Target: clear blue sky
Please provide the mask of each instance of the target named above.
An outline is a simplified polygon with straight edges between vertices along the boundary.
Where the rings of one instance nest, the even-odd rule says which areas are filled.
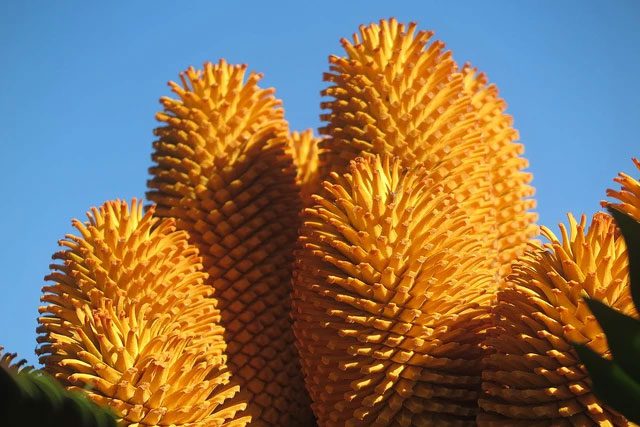
[[[166,83],[186,67],[221,58],[249,64],[250,69],[265,73],[264,85],[274,86],[284,103],[292,128],[318,127],[321,80],[330,53],[341,53],[339,38],[353,34],[359,24],[393,16],[403,21],[416,20],[421,28],[435,30],[460,63],[470,61],[497,83],[520,132],[534,176],[541,223],[555,227],[567,211],[593,213],[619,170],[633,171],[630,157],[640,155],[640,140],[637,136],[640,113],[640,1],[458,1],[340,1],[313,2],[227,2],[205,1],[173,2],[86,2],[4,1],[0,7],[0,176],[2,243],[0,247],[0,344],[34,362],[35,328],[40,290],[58,239],[71,230],[70,220],[107,199],[144,196],[159,96],[169,93]]]

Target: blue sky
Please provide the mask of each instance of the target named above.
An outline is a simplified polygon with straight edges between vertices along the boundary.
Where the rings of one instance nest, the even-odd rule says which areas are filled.
[[[534,177],[541,223],[555,228],[568,212],[593,214],[618,171],[634,172],[630,158],[640,155],[640,141],[636,133],[640,116],[640,1],[533,1],[529,2],[341,1],[315,2],[164,2],[43,2],[4,2],[0,7],[0,179],[2,240],[0,247],[0,344],[33,362],[38,299],[58,240],[71,231],[70,218],[83,217],[87,209],[108,199],[144,196],[159,97],[168,93],[166,82],[190,65],[226,58],[230,62],[248,63],[251,70],[264,72],[264,86],[274,86],[284,102],[291,128],[319,127],[321,78],[330,53],[341,53],[338,38],[351,35],[359,25],[395,15],[401,21],[413,20],[445,42],[459,62],[471,61],[497,83],[519,130]]]

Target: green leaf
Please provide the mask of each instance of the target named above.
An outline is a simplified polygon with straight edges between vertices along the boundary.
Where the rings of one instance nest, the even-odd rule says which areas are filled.
[[[631,292],[635,307],[640,313],[640,223],[625,213],[621,212],[614,208],[609,207],[608,210],[615,220],[624,238],[626,243],[629,262],[629,269],[631,288]]]
[[[640,321],[634,318],[625,315],[599,301],[588,298],[584,298],[586,302],[602,328],[606,336],[610,350],[616,363],[632,378],[636,381],[640,383],[640,365],[638,362],[640,359]]]
[[[59,426],[72,427],[117,427],[116,418],[108,408],[103,408],[90,401],[84,394],[65,390],[57,381],[43,372],[38,371],[28,372],[24,371],[17,373],[0,366],[0,425],[14,426],[55,427]]]
[[[585,365],[593,383],[593,390],[598,398],[622,414],[629,420],[636,423],[640,423],[640,385],[636,382],[615,362],[604,359],[587,347],[583,345],[576,345],[576,350],[581,360]]]

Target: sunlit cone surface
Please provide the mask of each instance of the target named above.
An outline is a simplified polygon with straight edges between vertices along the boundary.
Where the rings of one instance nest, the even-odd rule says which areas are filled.
[[[440,41],[430,42],[433,32],[417,31],[414,22],[406,26],[392,19],[360,28],[360,33],[353,36],[353,41],[341,39],[347,56],[329,56],[330,70],[323,78],[331,85],[322,92],[331,99],[321,105],[329,111],[321,117],[328,123],[320,131],[329,137],[319,145],[325,149],[320,155],[324,175],[334,170],[338,171],[362,152],[391,153],[411,164],[415,161],[422,161],[428,169],[433,164],[444,162],[470,172],[483,154],[476,118],[472,111],[471,97],[465,93],[463,75],[457,72],[457,66]],[[464,155],[470,159],[461,166]]]
[[[529,174],[521,171],[528,164],[521,156],[522,146],[513,142],[517,137],[510,117],[504,114],[506,104],[498,95],[496,86],[487,84],[485,76],[468,67],[460,70],[441,41],[431,42],[433,32],[417,31],[414,23],[405,26],[392,19],[360,28],[360,34],[354,35],[353,41],[341,40],[346,53],[346,57],[330,56],[331,70],[324,77],[331,84],[323,93],[332,99],[322,105],[329,111],[322,117],[328,124],[320,131],[329,137],[321,143],[321,171],[323,175],[342,166],[361,152],[390,153],[400,156],[407,166],[421,160],[428,170],[436,167],[447,168],[457,179],[451,181],[451,188],[467,211],[477,233],[485,236],[485,251],[495,253],[486,259],[502,278],[508,273],[510,264],[538,229],[532,224],[537,217],[527,211],[535,205],[528,197],[533,194]]]
[[[294,162],[297,168],[297,176],[296,181],[300,189],[301,196],[303,203],[307,204],[311,202],[311,195],[319,189],[319,149],[318,145],[320,138],[314,137],[313,132],[310,128],[302,132],[291,132],[289,143],[292,149],[292,154]]]
[[[486,236],[486,250],[497,251],[497,231],[490,204],[489,167],[478,124],[479,120],[473,109],[471,96],[465,91],[464,80],[449,52],[444,52],[444,44],[439,41],[431,42],[432,32],[416,30],[416,24],[412,23],[406,26],[392,19],[361,27],[359,33],[353,35],[353,40],[341,39],[346,56],[329,56],[330,70],[323,78],[330,84],[322,93],[330,99],[321,106],[328,111],[320,117],[327,122],[320,132],[328,137],[320,143],[320,175],[326,177],[331,171],[342,172],[350,160],[364,152],[383,154],[387,153],[400,157],[406,167],[421,161],[428,170],[437,168],[450,174],[449,189],[465,207],[478,232]],[[494,263],[496,256],[487,257],[487,262]]]
[[[535,224],[537,215],[529,211],[535,207],[535,200],[530,198],[535,193],[530,183],[533,175],[523,170],[528,166],[528,162],[522,155],[524,151],[523,145],[515,142],[518,138],[518,133],[513,127],[513,118],[505,113],[506,103],[499,96],[497,86],[487,83],[486,75],[466,65],[463,69],[465,90],[472,95],[472,106],[478,114],[483,135],[483,143],[490,153],[487,158],[490,168],[491,190],[491,201],[496,215],[498,262],[500,278],[505,278],[510,271],[510,266],[524,251],[530,239],[537,235],[538,228]]]
[[[572,346],[574,342],[585,343],[601,354],[608,353],[605,335],[583,300],[584,295],[595,298],[627,314],[634,314],[629,288],[628,267],[624,240],[608,215],[601,213],[594,215],[591,226],[586,231],[586,216],[578,223],[569,215],[569,227],[560,226],[562,234],[560,240],[548,228],[542,227],[543,235],[550,241],[542,247],[533,244],[514,266],[506,288],[499,292],[497,305],[494,310],[496,329],[495,336],[487,342],[495,348],[495,354],[488,357],[486,369],[483,373],[483,395],[479,403],[484,412],[479,415],[479,425],[628,425],[624,419],[599,403],[591,391],[589,379]]]
[[[474,425],[480,380],[479,343],[489,320],[485,308],[491,296],[487,290],[493,275],[474,254],[482,250],[479,240],[448,190],[451,178],[417,166],[409,171],[403,168],[399,159],[370,157],[354,160],[347,175],[332,174],[329,182],[325,182],[323,196],[314,196],[314,206],[305,210],[294,272],[293,316],[295,335],[315,413],[321,426],[366,425]]]
[[[245,77],[246,67],[230,65],[222,61],[215,65],[207,64],[201,72],[192,68],[181,74],[182,85],[170,83],[178,99],[161,98],[164,110],[156,116],[165,125],[155,130],[159,139],[155,142],[148,197],[157,204],[159,216],[176,218],[178,227],[187,230],[203,257],[203,263],[220,304],[230,367],[248,402],[254,425],[306,425],[310,412],[291,331],[290,305],[292,253],[297,231],[300,197],[295,183],[296,172],[287,147],[289,134],[280,103],[273,95],[273,89],[262,89],[257,84],[261,76],[252,73]]]
[[[618,177],[614,180],[623,187],[619,190],[607,190],[607,195],[618,200],[612,203],[607,202],[603,202],[603,206],[611,205],[628,214],[635,219],[640,221],[640,183],[638,179],[636,179],[625,173],[619,173]],[[638,170],[640,171],[640,160],[634,158],[633,162]]]
[[[98,209],[94,208],[88,213],[88,222],[73,221],[79,235],[68,235],[59,243],[65,249],[53,256],[59,262],[51,266],[53,272],[46,278],[52,283],[44,287],[39,322],[40,359],[47,371],[71,389],[91,388],[86,392],[97,403],[110,406],[123,420],[123,426],[243,426],[249,421],[236,415],[246,404],[233,399],[239,388],[230,383],[230,374],[225,364],[223,329],[219,326],[220,314],[210,287],[203,284],[207,275],[199,271],[201,264],[197,249],[188,243],[185,231],[175,231],[173,220],[158,220],[152,216],[153,208],[143,215],[141,204],[134,200],[130,206],[125,202],[108,202]]]

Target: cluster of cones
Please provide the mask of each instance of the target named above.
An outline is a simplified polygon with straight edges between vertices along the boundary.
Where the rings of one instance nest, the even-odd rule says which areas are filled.
[[[147,197],[153,205],[144,210],[141,202],[112,201],[90,211],[86,222],[74,221],[78,234],[65,236],[43,293],[37,350],[45,369],[70,389],[84,389],[94,401],[112,408],[126,426],[351,425],[627,425],[625,419],[597,401],[571,343],[585,343],[607,355],[606,339],[581,298],[587,294],[632,315],[624,242],[607,214],[597,214],[588,228],[586,219],[570,220],[560,239],[543,227],[548,244],[538,244],[530,175],[504,102],[484,75],[469,66],[459,67],[432,34],[390,19],[361,28],[351,41],[343,40],[345,56],[331,56],[321,134],[290,132],[275,91],[258,87],[260,76],[223,61],[181,73],[181,83],[170,83],[176,98],[162,98]],[[640,182],[621,173],[622,190],[609,193],[640,221]]]

